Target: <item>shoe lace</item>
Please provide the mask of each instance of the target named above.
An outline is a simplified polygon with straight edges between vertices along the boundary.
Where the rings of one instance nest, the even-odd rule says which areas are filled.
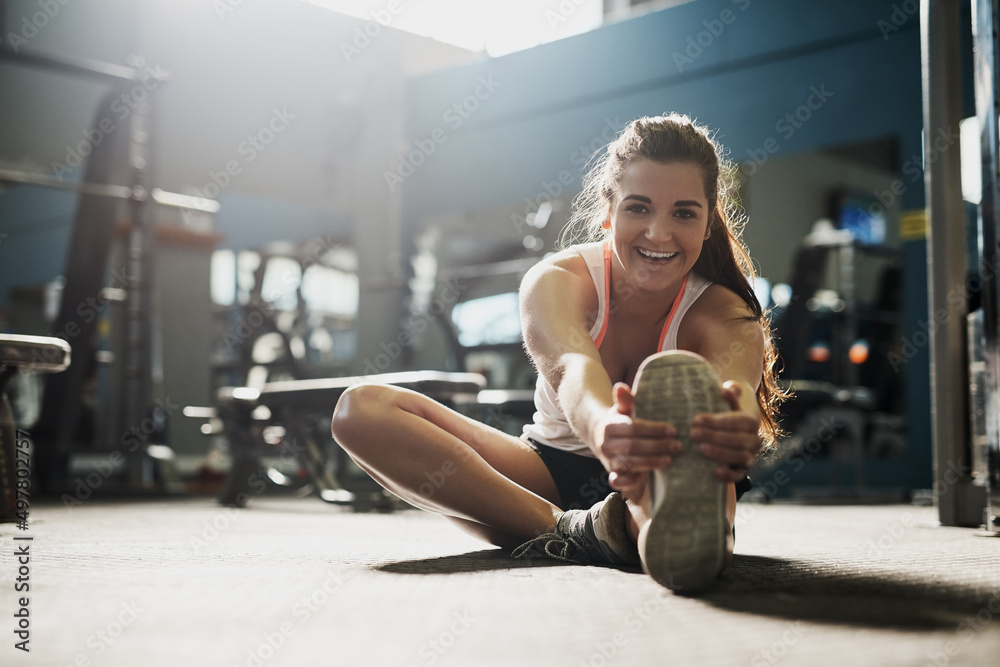
[[[530,558],[535,555],[542,555],[567,562],[581,564],[590,563],[592,559],[583,541],[573,536],[564,536],[554,533],[546,533],[526,542],[515,549],[512,553],[513,558]]]

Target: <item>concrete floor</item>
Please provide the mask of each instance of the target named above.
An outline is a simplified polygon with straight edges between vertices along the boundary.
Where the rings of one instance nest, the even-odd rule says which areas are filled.
[[[520,563],[464,534],[439,517],[415,511],[359,515],[309,499],[261,499],[245,510],[224,510],[208,498],[133,502],[92,500],[72,510],[56,505],[32,507],[29,531],[1,524],[0,655],[1,665],[242,666],[313,666],[537,665],[574,667],[614,665],[914,665],[1000,665],[1000,540],[973,530],[937,527],[933,508],[902,506],[831,507],[741,504],[736,558],[713,592],[699,598],[677,597],[637,572],[543,562]],[[14,546],[13,536],[30,536],[30,654],[14,650]]]

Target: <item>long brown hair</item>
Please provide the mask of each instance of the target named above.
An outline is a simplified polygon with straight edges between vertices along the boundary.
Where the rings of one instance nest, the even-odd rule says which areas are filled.
[[[617,138],[592,158],[590,167],[584,178],[582,192],[574,199],[572,216],[560,235],[560,245],[564,247],[572,243],[601,240],[611,233],[603,228],[626,167],[634,159],[646,159],[662,163],[690,163],[701,167],[707,200],[713,205],[709,217],[709,236],[693,269],[702,276],[735,292],[746,304],[752,315],[745,319],[757,322],[763,329],[765,340],[764,366],[756,397],[762,416],[760,433],[768,449],[772,448],[781,432],[777,421],[779,404],[788,396],[777,384],[776,371],[777,353],[774,345],[769,316],[762,308],[752,288],[755,272],[752,261],[741,239],[745,218],[735,201],[735,170],[725,157],[721,145],[716,142],[707,128],[697,124],[684,114],[640,118],[629,123]]]

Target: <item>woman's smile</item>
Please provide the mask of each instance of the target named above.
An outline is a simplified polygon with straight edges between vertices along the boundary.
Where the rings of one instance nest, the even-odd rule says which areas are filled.
[[[710,214],[701,167],[691,163],[661,163],[640,158],[629,163],[622,175],[618,194],[613,202],[610,218],[615,253],[626,280],[639,289],[658,292],[676,289],[700,256]]]
[[[636,251],[644,258],[653,261],[664,263],[677,257],[680,253],[676,252],[658,252],[641,248],[636,248]]]

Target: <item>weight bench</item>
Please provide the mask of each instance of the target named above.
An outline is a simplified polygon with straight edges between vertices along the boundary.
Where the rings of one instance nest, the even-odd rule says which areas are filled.
[[[535,412],[534,389],[487,389],[479,392],[473,416],[478,420],[512,435],[520,436],[524,425],[531,422]]]
[[[341,395],[350,387],[363,383],[391,385],[414,390],[453,408],[467,411],[477,404],[478,393],[486,386],[486,379],[478,373],[455,373],[432,371],[413,371],[377,375],[270,382],[260,390],[244,387],[223,387],[216,392],[215,408],[185,408],[184,415],[198,418],[215,418],[229,441],[232,466],[218,501],[225,506],[243,506],[255,494],[262,493],[266,486],[260,461],[263,456],[292,455],[306,473],[320,498],[328,503],[351,505],[357,510],[392,508],[392,500],[376,482],[359,470],[330,436],[330,422],[334,408]]]
[[[0,334],[0,522],[15,521],[18,507],[16,489],[18,480],[28,480],[30,473],[28,452],[22,452],[19,464],[17,434],[12,410],[6,394],[6,385],[18,372],[27,371],[42,373],[62,372],[70,365],[71,347],[64,339],[51,337]]]

